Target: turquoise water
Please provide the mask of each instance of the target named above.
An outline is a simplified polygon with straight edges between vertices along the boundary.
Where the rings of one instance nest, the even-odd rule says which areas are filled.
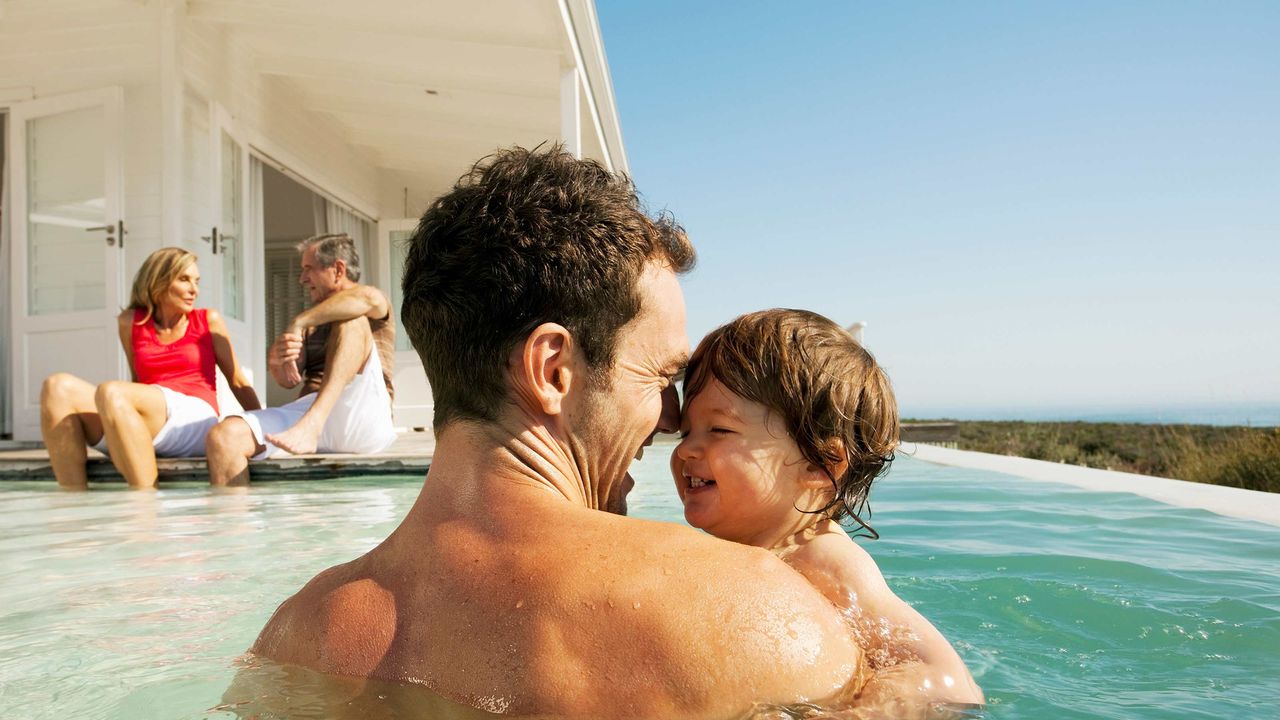
[[[884,539],[861,542],[876,558],[892,587],[950,637],[988,695],[990,718],[1275,718],[1280,695],[1280,528],[1159,504],[1136,496],[1090,492],[991,473],[938,467],[904,457],[873,493],[874,524]],[[84,494],[55,493],[49,483],[0,483],[0,718],[229,718],[241,697],[228,689],[242,664],[241,656],[278,603],[321,569],[365,551],[390,532],[416,496],[419,478],[384,478],[265,483],[241,495],[216,495],[195,484],[147,494],[111,487]],[[665,468],[669,448],[656,447],[635,470],[639,483],[630,503],[634,515],[679,521],[680,509]],[[347,711],[389,717],[410,715],[391,693],[378,692]],[[312,706],[289,717],[324,717],[333,713]]]

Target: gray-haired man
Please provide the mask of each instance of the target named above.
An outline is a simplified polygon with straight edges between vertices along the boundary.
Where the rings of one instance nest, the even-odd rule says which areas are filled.
[[[249,482],[248,460],[265,458],[284,453],[303,454],[316,452],[375,453],[385,449],[395,438],[391,415],[394,320],[387,298],[376,288],[360,284],[359,258],[352,239],[344,234],[314,236],[300,243],[301,265],[300,282],[307,288],[314,306],[296,316],[268,351],[268,367],[275,381],[287,389],[302,385],[298,399],[284,406],[233,414],[222,420],[207,436],[206,445],[210,482],[214,485],[237,485]]]

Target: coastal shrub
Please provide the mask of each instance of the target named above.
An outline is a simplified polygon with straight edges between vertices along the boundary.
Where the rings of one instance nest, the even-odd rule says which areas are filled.
[[[1176,477],[1187,480],[1268,492],[1280,492],[1280,427],[1267,430],[1244,430],[1229,438],[1216,449],[1190,443],[1184,443],[1183,452],[1175,467]]]
[[[961,449],[1027,458],[1272,492],[1280,492],[1280,428],[1258,428],[1187,425],[1181,426],[1074,422],[957,421],[956,445]]]

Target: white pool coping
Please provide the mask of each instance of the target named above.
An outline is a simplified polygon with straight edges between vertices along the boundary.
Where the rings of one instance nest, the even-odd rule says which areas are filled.
[[[952,449],[916,443],[902,443],[900,453],[930,463],[998,472],[1036,481],[1063,483],[1087,489],[1110,492],[1128,492],[1174,506],[1203,509],[1221,515],[1280,526],[1280,494],[1270,493],[1121,472],[1096,469],[1024,458]]]

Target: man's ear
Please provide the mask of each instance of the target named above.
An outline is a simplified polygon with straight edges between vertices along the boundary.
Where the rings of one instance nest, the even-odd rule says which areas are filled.
[[[562,411],[564,401],[575,379],[573,363],[573,337],[567,329],[557,323],[543,323],[529,333],[521,349],[517,369],[517,384],[523,387],[524,393],[537,409],[548,415],[559,415]]]
[[[336,280],[340,282],[347,274],[347,267],[345,261],[340,259],[336,259],[332,268],[336,273]]]

